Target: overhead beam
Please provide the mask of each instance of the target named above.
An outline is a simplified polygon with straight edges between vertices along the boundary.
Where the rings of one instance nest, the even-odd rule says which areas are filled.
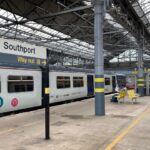
[[[31,19],[27,19],[19,21],[13,21],[13,23],[9,23],[1,26],[0,27],[1,28],[6,26],[7,27],[11,25],[20,24],[24,24],[30,21],[35,21],[35,22],[39,20],[49,18],[58,16],[70,13],[83,10],[92,8],[94,6],[90,5],[88,6],[83,6],[75,8],[74,8],[67,10],[62,11],[54,13],[50,13],[47,15],[43,15],[45,16],[38,17]]]

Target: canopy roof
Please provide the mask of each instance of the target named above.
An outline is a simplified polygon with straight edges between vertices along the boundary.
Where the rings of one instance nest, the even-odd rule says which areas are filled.
[[[0,0],[0,35],[7,38],[18,39],[22,41],[28,42],[32,44],[41,45],[46,47],[53,51],[63,52],[63,53],[88,59],[94,59],[94,17],[93,8],[90,0],[25,0]],[[105,17],[104,26],[104,50],[105,60],[109,60],[129,49],[138,49],[137,41],[140,41],[139,36],[144,35],[146,47],[145,52],[149,55],[150,28],[149,24],[150,14],[148,9],[150,4],[150,0],[113,0],[113,4],[111,10],[109,10]],[[124,9],[129,8],[125,13]],[[142,34],[141,33],[141,25],[142,27]],[[128,7],[124,8],[127,4]],[[122,18],[124,19],[122,22]]]

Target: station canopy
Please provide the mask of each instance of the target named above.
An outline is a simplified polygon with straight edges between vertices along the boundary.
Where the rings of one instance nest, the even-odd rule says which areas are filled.
[[[0,36],[11,39],[16,39],[33,44],[47,47],[50,50],[56,52],[60,52],[74,56],[85,58],[85,59],[94,60],[94,13],[92,5],[90,0],[13,0],[0,0]],[[137,50],[139,46],[139,41],[144,41],[144,50],[145,54],[149,55],[150,51],[150,10],[149,12],[150,4],[150,0],[113,0],[111,9],[107,10],[104,20],[104,54],[105,60],[109,62],[113,58],[128,50],[132,49]],[[139,35],[144,40],[139,39]]]

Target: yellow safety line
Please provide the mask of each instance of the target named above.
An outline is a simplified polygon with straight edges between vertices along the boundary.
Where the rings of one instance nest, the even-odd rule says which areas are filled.
[[[106,90],[104,88],[95,88],[95,93],[102,93]]]
[[[104,78],[95,78],[95,82],[104,82]]]
[[[120,133],[122,134],[119,134],[107,147],[103,150],[112,150],[113,147],[114,149],[114,146],[118,143],[128,134],[130,130],[138,124],[150,111],[150,108],[147,109],[136,119],[126,128]]]
[[[23,125],[23,127],[28,127],[36,124],[40,122],[41,121],[37,121],[35,122]]]
[[[10,132],[16,131],[18,128],[11,128],[6,130],[0,131],[0,135],[3,135]],[[24,126],[20,126],[20,128],[23,127],[27,127],[31,126],[40,122],[41,121],[36,121],[38,122],[35,122],[23,125]]]
[[[2,135],[6,133],[12,132],[16,130],[15,128],[10,128],[12,129],[8,129],[6,130],[0,131],[0,135]]]

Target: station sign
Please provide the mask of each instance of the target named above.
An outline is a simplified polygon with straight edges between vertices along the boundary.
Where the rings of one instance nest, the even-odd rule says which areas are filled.
[[[9,39],[0,38],[0,63],[3,64],[3,63],[14,64],[32,65],[45,65],[46,63],[46,57],[47,51],[46,53],[46,48],[44,47],[33,45],[23,42],[17,40],[13,40]]]

